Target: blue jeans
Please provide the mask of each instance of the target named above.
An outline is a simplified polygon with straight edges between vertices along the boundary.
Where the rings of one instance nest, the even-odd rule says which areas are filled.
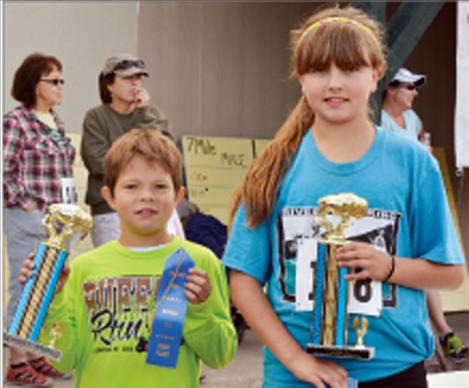
[[[7,251],[9,263],[9,281],[8,285],[9,299],[5,321],[8,324],[11,320],[22,289],[19,283],[19,279],[22,265],[25,259],[30,253],[35,252],[40,242],[47,237],[47,231],[42,225],[42,219],[45,213],[40,210],[35,210],[31,212],[27,212],[20,207],[4,208],[4,228],[6,232],[7,244]]]

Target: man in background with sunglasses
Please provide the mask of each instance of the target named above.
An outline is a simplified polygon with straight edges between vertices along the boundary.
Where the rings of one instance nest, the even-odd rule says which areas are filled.
[[[389,84],[385,91],[383,101],[382,122],[381,126],[399,133],[411,139],[423,141],[425,137],[426,132],[423,127],[422,122],[419,117],[412,108],[413,102],[418,93],[417,89],[425,85],[426,81],[426,76],[421,74],[415,74],[404,68],[400,68]]]
[[[86,114],[83,125],[83,133],[81,145],[81,155],[88,172],[88,181],[85,201],[90,206],[93,217],[93,227],[91,235],[95,247],[117,238],[120,233],[120,224],[117,215],[108,205],[99,192],[104,184],[104,176],[103,161],[106,153],[116,139],[134,128],[153,128],[162,132],[170,137],[170,124],[164,113],[156,107],[150,105],[150,95],[143,86],[143,77],[149,77],[143,61],[129,54],[116,54],[107,59],[99,76],[99,86],[100,96],[103,104],[90,110]],[[182,228],[176,213],[175,213],[169,223],[177,235]]]
[[[404,68],[401,68],[392,79],[384,94],[381,126],[396,132],[414,141],[420,141],[429,148],[429,133],[424,130],[422,123],[419,117],[412,108],[413,102],[418,93],[417,89],[425,85],[426,81],[426,76],[421,74],[415,74]],[[447,357],[453,362],[458,363],[462,363],[469,359],[469,349],[453,331],[446,320],[443,311],[440,298],[438,291],[432,290],[426,290],[427,304],[431,321],[438,334],[440,343]]]

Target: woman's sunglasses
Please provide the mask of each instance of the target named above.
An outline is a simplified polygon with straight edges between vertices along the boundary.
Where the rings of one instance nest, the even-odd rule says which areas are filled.
[[[65,81],[66,80],[62,79],[57,78],[55,79],[40,79],[40,81],[48,83],[53,85],[56,86],[60,84],[60,85],[64,85]]]

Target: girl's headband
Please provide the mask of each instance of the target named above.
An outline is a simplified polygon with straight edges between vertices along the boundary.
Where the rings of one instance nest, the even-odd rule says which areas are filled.
[[[341,17],[337,16],[338,17],[327,17],[315,22],[306,28],[302,35],[300,39],[302,39],[310,32],[316,29],[325,24],[330,23],[335,23],[351,25],[357,27],[370,34],[374,36],[375,35],[371,28],[353,19],[345,17]]]

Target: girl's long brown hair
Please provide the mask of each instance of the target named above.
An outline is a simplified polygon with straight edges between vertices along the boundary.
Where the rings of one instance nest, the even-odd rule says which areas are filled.
[[[291,76],[297,79],[314,69],[327,69],[333,63],[343,70],[357,69],[363,66],[370,66],[382,76],[386,70],[385,49],[382,43],[383,32],[380,24],[363,12],[351,6],[344,7],[335,6],[325,8],[314,14],[298,29],[291,31]],[[241,202],[245,205],[248,226],[253,227],[261,223],[263,219],[271,214],[276,202],[278,187],[284,175],[289,168],[302,139],[314,122],[314,114],[305,97],[301,96],[298,102],[271,142],[251,165],[241,185],[235,192],[230,209],[230,225],[233,221],[234,216]],[[313,23],[329,17],[344,17],[359,23],[347,23],[333,22],[323,23],[316,27],[305,32]]]

